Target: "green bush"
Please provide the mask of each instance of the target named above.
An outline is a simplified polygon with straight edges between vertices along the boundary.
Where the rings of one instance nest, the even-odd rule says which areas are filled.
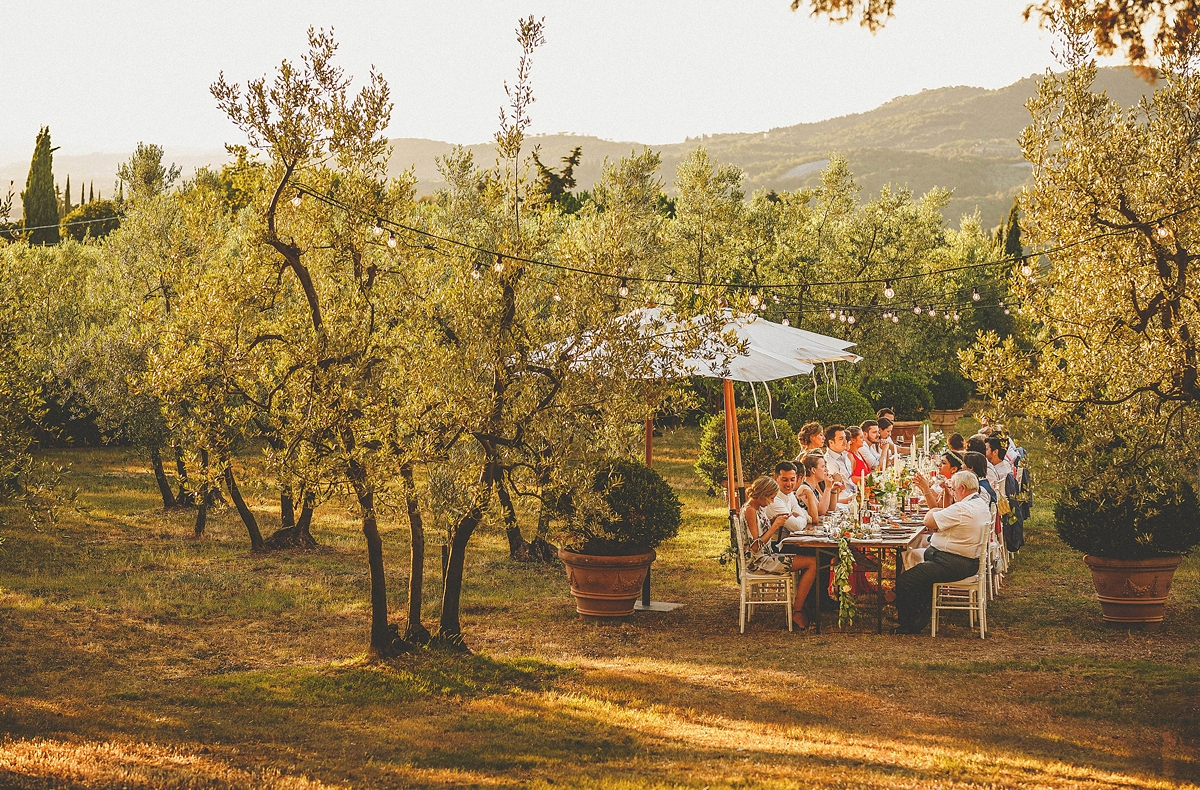
[[[737,414],[744,478],[748,482],[763,474],[771,474],[777,462],[794,458],[799,452],[798,442],[794,432],[786,421],[778,419],[773,421],[765,414],[761,415],[762,431],[762,442],[758,438],[754,409],[738,409]],[[700,477],[709,487],[710,493],[720,488],[726,479],[726,455],[724,415],[719,413],[707,418],[703,423],[699,454],[695,467]]]
[[[1200,543],[1200,517],[1196,492],[1188,481],[1157,481],[1139,475],[1141,491],[1089,491],[1080,486],[1067,487],[1054,507],[1056,529],[1062,540],[1076,550],[1099,557],[1131,560],[1166,555],[1184,554]]]
[[[895,412],[897,420],[925,420],[933,408],[933,397],[929,390],[912,375],[900,371],[871,379],[865,388],[864,393],[871,401],[875,409],[890,408]]]
[[[930,389],[933,398],[934,408],[940,410],[954,410],[963,408],[975,390],[973,383],[955,370],[946,370],[935,375]]]
[[[857,425],[874,417],[875,411],[870,402],[855,388],[848,386],[840,386],[837,390],[837,401],[828,402],[824,388],[819,388],[817,394],[818,405],[814,405],[811,389],[805,394],[800,394],[793,401],[786,415],[788,422],[796,432],[805,424],[816,421],[823,426],[838,424],[846,426]]]
[[[645,553],[677,534],[681,521],[681,504],[674,491],[658,472],[640,463],[625,459],[607,459],[598,464],[591,481],[592,493],[601,497],[608,513],[585,507],[574,513],[570,519],[566,539],[569,549],[586,554],[617,556]],[[579,497],[581,505],[586,497]]]

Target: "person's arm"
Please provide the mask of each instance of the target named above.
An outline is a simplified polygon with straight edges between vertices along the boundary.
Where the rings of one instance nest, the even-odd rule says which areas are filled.
[[[938,532],[938,527],[936,519],[936,514],[940,512],[942,508],[934,508],[927,512],[924,518],[924,526],[931,532]]]
[[[821,512],[817,498],[812,489],[806,486],[801,489],[800,497],[802,506],[808,513],[811,522],[815,522],[820,518]]]
[[[822,493],[820,508],[821,515],[823,515],[836,508],[836,501],[838,486],[832,482],[827,485]]]

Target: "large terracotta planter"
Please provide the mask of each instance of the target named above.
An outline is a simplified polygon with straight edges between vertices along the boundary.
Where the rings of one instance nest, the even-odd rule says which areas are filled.
[[[948,435],[954,432],[956,427],[957,422],[965,413],[965,409],[936,410],[930,411],[930,420],[933,426],[934,430],[938,430]]]
[[[1084,559],[1092,571],[1093,580],[1101,605],[1103,620],[1110,623],[1156,630],[1163,621],[1165,605],[1174,574],[1181,561],[1181,557],[1174,556],[1137,560],[1118,560],[1086,555]]]
[[[653,550],[646,553],[626,556],[605,556],[580,554],[560,549],[558,555],[565,565],[572,592],[577,602],[577,612],[581,615],[595,617],[621,617],[631,615],[649,569],[656,556]]]
[[[917,434],[921,432],[923,421],[894,421],[891,435],[894,442],[898,443],[908,444]]]

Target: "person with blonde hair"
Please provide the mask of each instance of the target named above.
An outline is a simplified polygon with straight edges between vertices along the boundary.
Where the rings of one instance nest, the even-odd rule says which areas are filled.
[[[931,533],[930,546],[925,550],[923,561],[902,573],[896,583],[896,605],[899,623],[893,634],[916,634],[921,632],[929,622],[932,608],[932,591],[935,583],[956,581],[967,578],[978,572],[980,555],[986,531],[991,525],[990,507],[979,495],[979,482],[974,472],[960,469],[949,479],[955,503],[943,508],[932,508],[925,516],[924,524]]]
[[[790,515],[785,512],[770,518],[767,514],[767,508],[779,492],[779,486],[773,478],[765,475],[756,479],[746,490],[747,501],[741,512],[749,537],[750,569],[773,573],[793,571],[799,574],[792,614],[794,624],[802,629],[807,628],[810,622],[802,610],[804,602],[816,577],[816,558],[811,556],[786,554],[780,550],[779,541],[780,532]]]

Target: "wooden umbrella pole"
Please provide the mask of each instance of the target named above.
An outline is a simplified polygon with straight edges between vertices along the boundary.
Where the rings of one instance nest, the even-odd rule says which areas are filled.
[[[733,385],[730,381],[729,386],[730,390],[731,420],[733,427],[733,441],[735,476],[735,486],[738,493],[738,501],[739,507],[745,500],[745,486],[740,447],[740,434],[736,414],[736,399],[733,389]]]
[[[728,505],[731,512],[737,510],[736,500],[734,460],[734,444],[733,444],[736,421],[732,416],[731,408],[732,394],[732,381],[724,380],[724,408],[725,430],[727,465],[726,485]]]

